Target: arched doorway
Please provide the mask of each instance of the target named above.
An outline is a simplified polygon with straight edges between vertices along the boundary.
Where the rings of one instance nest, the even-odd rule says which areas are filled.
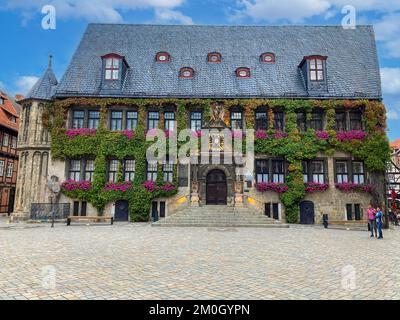
[[[221,170],[216,169],[211,171],[207,174],[206,183],[206,204],[211,205],[227,205],[227,186],[226,177],[225,173]]]
[[[313,224],[315,223],[315,219],[314,204],[312,201],[304,201],[300,203],[300,224]]]

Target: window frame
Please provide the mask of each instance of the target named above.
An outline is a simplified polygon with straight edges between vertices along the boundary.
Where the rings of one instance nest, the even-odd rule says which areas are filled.
[[[282,133],[285,129],[285,116],[284,111],[280,110],[276,110],[273,112],[274,116],[274,129],[277,131],[282,131]],[[281,117],[277,117],[278,113]]]
[[[94,179],[93,174],[94,176],[95,166],[95,160],[93,159],[83,159],[84,164],[83,165],[84,173],[83,171],[85,181],[88,181],[93,182]],[[90,162],[92,163],[92,167],[91,170],[88,170],[88,162]],[[89,179],[88,177],[89,174]]]
[[[123,129],[123,122],[124,114],[123,110],[111,110],[110,113],[110,130],[113,131],[122,131]],[[114,114],[116,114],[118,113],[120,114],[120,118],[113,117]],[[113,125],[115,123],[119,124],[119,127]]]
[[[162,169],[163,171],[163,181],[172,183],[173,182],[174,172],[174,161],[170,159],[166,158],[168,159],[164,160]]]
[[[366,183],[366,178],[365,167],[363,161],[360,161],[354,160],[351,162],[352,176],[352,182],[355,184],[359,184],[361,185]],[[355,167],[354,165],[357,164],[361,164],[362,172],[360,173],[356,173]],[[362,177],[362,182],[360,182],[360,177]],[[356,180],[355,178],[356,176],[357,178]],[[357,183],[356,181],[357,180]]]
[[[160,112],[158,111],[148,111],[147,116],[147,129],[150,130],[154,129],[158,129],[160,120]],[[157,114],[157,118],[151,118],[150,115],[153,114],[153,115]],[[150,127],[150,123],[154,124],[152,125],[154,126]]]
[[[87,113],[88,120],[87,121],[87,128],[90,129],[97,129],[99,128],[100,120],[100,111],[98,110],[88,110]],[[93,114],[96,113],[97,115],[97,117],[93,117],[92,114]]]
[[[321,131],[324,130],[324,112],[321,110],[313,110],[311,114],[311,120],[310,118],[308,127],[317,131]]]
[[[166,63],[170,62],[171,58],[171,55],[167,52],[163,51],[161,52],[157,52],[156,54],[155,61],[158,63]],[[164,56],[167,58],[165,60],[161,60],[161,57]]]
[[[276,57],[274,53],[270,52],[266,52],[262,54],[261,53],[260,60],[263,63],[275,63],[276,61]],[[269,62],[268,60],[267,62],[266,57],[270,57],[271,59]]]
[[[170,131],[174,131],[176,128],[176,116],[174,111],[165,111],[164,114],[164,129]],[[167,118],[167,114],[170,115],[172,115],[172,118]],[[172,124],[172,129],[171,127]]]
[[[190,79],[194,78],[194,76],[195,72],[193,68],[188,67],[184,67],[180,69],[179,74],[179,78],[186,79]],[[189,75],[186,75],[186,72],[189,72]]]
[[[244,129],[243,124],[244,126],[243,115],[243,111],[239,110],[232,110],[230,113],[230,125],[232,130],[242,130]],[[236,118],[235,115],[240,115],[240,118]],[[240,124],[239,128],[238,126],[237,128],[237,124]],[[233,125],[236,124],[236,126]]]
[[[68,179],[70,180],[77,181],[81,181],[82,171],[82,163],[81,159],[69,159],[68,175]],[[79,168],[77,168],[72,164],[75,163],[79,165]]]
[[[195,111],[190,111],[190,129],[193,131],[198,131],[202,130],[203,126],[203,112],[201,111],[193,110]],[[200,114],[200,118],[194,118],[193,115],[196,114]],[[195,124],[194,128],[193,129],[193,124]]]
[[[363,130],[363,124],[362,115],[362,111],[358,109],[356,110],[351,110],[348,112],[349,122],[349,130]],[[357,119],[354,118],[354,115],[358,116],[357,117]],[[355,123],[356,125],[356,126],[354,125]]]
[[[109,81],[116,81],[120,80],[121,68],[121,62],[122,58],[115,55],[104,57],[104,80]],[[110,65],[108,65],[108,61],[112,61]],[[110,76],[109,78],[108,74],[109,72]]]
[[[71,128],[74,129],[78,129],[85,128],[85,110],[79,109],[75,109],[73,110],[72,111],[71,124]],[[82,113],[83,115],[83,117],[78,117],[77,118],[76,113]]]
[[[256,159],[255,171],[256,177],[256,183],[268,183],[270,180],[270,176],[269,159]],[[260,165],[262,163],[265,165]]]
[[[335,182],[338,183],[347,183],[350,181],[349,166],[349,161],[347,160],[335,159]],[[340,163],[344,163],[345,165],[345,172],[342,172],[344,173],[338,171],[338,164]],[[346,177],[346,179],[343,178]],[[340,180],[339,178],[340,176]]]
[[[319,57],[313,57],[308,60],[309,73],[309,77],[310,81],[315,82],[320,82],[325,81],[324,66],[324,62],[325,60]],[[313,74],[315,75],[315,79],[313,79]],[[322,62],[319,66],[318,62]],[[321,77],[319,76],[322,75]]]
[[[10,134],[5,132],[4,131],[2,142],[2,147],[7,147],[9,146],[9,142]]]
[[[146,181],[151,181],[155,182],[157,181],[158,169],[158,162],[156,161],[151,161],[151,163],[150,164],[147,160],[146,165]]]
[[[5,160],[0,160],[0,177],[3,178],[4,176]]]
[[[274,183],[285,183],[286,178],[285,162],[283,159],[271,159],[271,182]],[[276,171],[275,170],[276,168],[275,163],[280,163],[280,170]],[[277,176],[277,180],[276,178]]]
[[[237,68],[235,72],[237,78],[249,78],[251,77],[251,73],[250,68],[246,67],[239,67],[241,68]],[[245,73],[243,76],[242,72],[246,72]]]
[[[125,127],[124,125],[125,130],[129,130],[133,131],[137,129],[139,115],[137,110],[125,110]],[[128,117],[128,113],[129,115],[130,113],[135,114],[135,117]],[[127,125],[130,123],[135,125],[130,126]]]
[[[123,160],[123,171],[124,181],[127,182],[134,182],[136,169],[136,160],[132,158],[128,158]],[[128,161],[132,161],[133,163],[133,169],[130,167],[128,171],[127,167],[127,163]]]
[[[309,163],[309,177],[311,177],[312,178],[308,181],[312,181],[314,183],[324,184],[328,182],[326,182],[326,177],[327,175],[325,161],[323,160],[311,160]],[[320,164],[321,164],[322,171],[315,171],[313,165],[317,163]]]
[[[107,180],[109,183],[113,183],[117,182],[118,166],[119,168],[120,162],[118,159],[109,159],[107,165]],[[115,168],[111,166],[114,164],[117,166]]]
[[[268,120],[268,115],[267,111],[261,110],[256,110],[255,113],[255,130],[268,130],[269,121]],[[263,118],[258,118],[258,114],[259,115],[262,114],[266,116]]]
[[[212,53],[208,53],[207,58],[208,63],[221,63],[222,61],[222,57],[221,53],[217,52],[210,52]],[[214,57],[218,58],[217,59],[213,61],[212,58]]]

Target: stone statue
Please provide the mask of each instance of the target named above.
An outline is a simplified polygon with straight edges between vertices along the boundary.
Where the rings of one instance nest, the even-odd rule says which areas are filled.
[[[60,196],[61,188],[58,177],[54,176],[53,175],[49,181],[48,180],[47,186],[50,192],[50,197],[49,195],[50,201],[53,205],[54,204],[58,202]]]
[[[224,121],[224,116],[225,112],[224,108],[221,104],[217,103],[215,103],[212,107],[211,117],[211,121],[214,123],[219,123]]]

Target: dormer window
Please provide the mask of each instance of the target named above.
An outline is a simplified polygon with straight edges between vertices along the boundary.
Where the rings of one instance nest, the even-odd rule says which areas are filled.
[[[217,52],[212,52],[214,53],[209,53],[208,56],[208,62],[211,63],[220,63],[222,60],[222,56],[221,54]]]
[[[304,76],[306,76],[306,72],[308,72],[308,80],[311,81],[324,81],[325,79],[325,69],[326,61],[328,57],[326,56],[316,55],[313,55],[309,56],[305,56],[299,66],[303,71],[304,72]],[[307,66],[308,70],[306,69],[305,68],[305,62],[307,62],[306,66]]]
[[[194,77],[194,70],[191,68],[184,67],[186,68],[181,68],[180,70],[179,77],[182,78],[189,78],[189,79]]]
[[[275,55],[274,53],[266,52],[268,53],[263,53],[260,57],[261,62],[266,63],[274,63],[275,61]]]
[[[110,55],[103,56],[105,69],[104,67],[104,79],[107,80],[119,80],[120,78],[120,67],[121,63],[120,63],[123,58],[123,57],[116,54],[108,54]]]
[[[247,68],[241,67],[243,68],[238,68],[236,71],[236,76],[239,78],[249,78],[250,76],[250,70],[251,69]]]
[[[156,55],[156,62],[158,62],[165,63],[170,61],[170,54],[166,52],[158,52]]]
[[[0,105],[4,105],[4,98],[0,97]]]
[[[315,58],[317,59],[311,59],[309,64],[310,78],[311,81],[323,81],[324,79],[324,75],[323,60],[321,59]]]

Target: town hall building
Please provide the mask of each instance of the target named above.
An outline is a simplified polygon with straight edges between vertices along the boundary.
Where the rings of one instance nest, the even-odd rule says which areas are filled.
[[[58,81],[53,73],[51,63],[43,76],[22,101],[21,124],[18,144],[20,157],[13,218],[30,218],[43,204],[73,216],[112,215],[116,221],[135,221],[166,220],[189,210],[199,217],[214,209],[213,215],[227,211],[266,217],[270,220],[297,223],[321,223],[325,213],[331,221],[364,220],[368,204],[384,205],[384,167],[389,151],[385,132],[386,112],[383,105],[378,61],[373,28],[369,26],[358,26],[354,29],[345,29],[339,26],[179,26],[90,24],[62,78]],[[180,164],[175,154],[168,154],[160,163],[146,160],[146,151],[150,144],[145,136],[156,129],[163,130],[167,142],[184,129],[189,129],[200,141],[206,134],[210,152],[217,148],[221,153],[221,159],[233,156],[227,140],[227,131],[246,145],[251,145],[250,137],[254,135],[253,172],[242,173],[243,164],[194,161]],[[202,150],[190,157],[198,160],[205,156]]]

